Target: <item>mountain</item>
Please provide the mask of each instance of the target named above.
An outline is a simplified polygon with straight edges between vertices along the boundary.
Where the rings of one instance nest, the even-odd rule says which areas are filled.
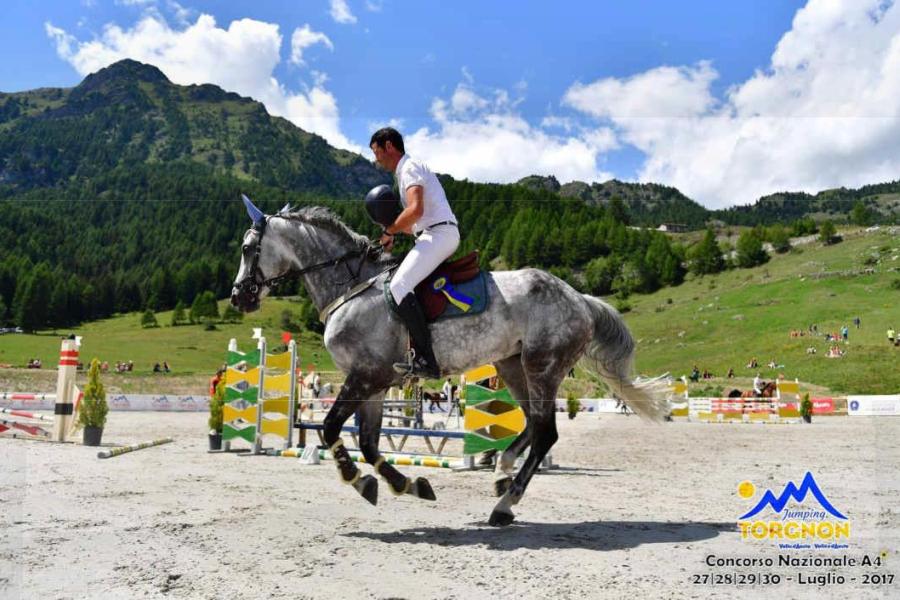
[[[533,175],[520,180],[515,184],[534,189],[542,189],[557,193],[562,197],[579,199],[590,205],[606,206],[615,196],[621,199],[627,208],[634,224],[655,227],[664,222],[669,222],[683,224],[692,229],[701,229],[711,217],[711,213],[701,205],[688,198],[675,188],[658,184],[625,183],[614,179],[603,183],[588,183],[576,181],[560,185],[554,176],[544,177]]]
[[[291,191],[318,192],[334,197],[356,196],[391,178],[360,155],[330,147],[322,137],[304,131],[282,118],[269,116],[263,104],[211,85],[176,86],[156,67],[125,59],[86,77],[79,85],[71,89],[47,88],[11,94],[0,93],[0,183],[14,191],[61,185],[73,179],[89,179],[121,166],[160,165],[184,160],[198,163],[215,173]]]
[[[839,188],[820,192],[814,195],[802,192],[781,192],[762,197],[751,205],[730,207],[726,209],[709,210],[683,194],[677,188],[651,183],[626,183],[614,179],[603,183],[575,181],[560,185],[556,177],[533,175],[521,179],[514,184],[536,191],[544,190],[566,198],[577,198],[589,204],[606,205],[614,198],[620,198],[627,208],[633,224],[654,227],[662,223],[676,223],[685,225],[690,229],[701,229],[711,222],[719,221],[726,224],[739,225],[769,225],[811,218],[817,221],[829,220],[846,221],[858,202],[869,212],[871,222],[895,222],[900,214],[900,181],[864,186],[858,189]]]

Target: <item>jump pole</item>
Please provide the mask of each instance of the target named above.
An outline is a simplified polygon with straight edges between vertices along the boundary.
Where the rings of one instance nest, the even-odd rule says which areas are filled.
[[[78,360],[79,348],[77,341],[68,339],[62,341],[60,353],[55,409],[55,417],[52,440],[58,442],[64,442],[72,424],[74,407],[73,400],[75,385],[75,377]]]
[[[113,448],[111,449],[98,452],[97,457],[103,459],[114,457],[127,453],[147,448],[172,442],[174,441],[172,437],[167,437],[146,442]]]
[[[400,454],[384,454],[385,462],[392,465],[401,466],[416,466],[458,469],[465,466],[464,459],[453,457]],[[287,450],[279,451],[278,455],[284,457],[301,458],[303,448],[293,448]],[[367,463],[361,452],[349,450],[350,457],[354,462]],[[320,459],[332,458],[328,450],[318,449]]]

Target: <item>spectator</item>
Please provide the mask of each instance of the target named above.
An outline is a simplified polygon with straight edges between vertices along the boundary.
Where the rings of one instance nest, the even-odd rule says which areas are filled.
[[[895,331],[893,327],[889,327],[887,331],[887,337],[890,345],[894,345],[895,343],[895,339],[896,335]]]
[[[858,316],[853,319],[853,323],[854,323],[856,328],[859,329],[860,327],[861,321],[859,316]]]
[[[166,360],[163,363],[163,372],[168,373],[170,373],[170,368]]]
[[[849,332],[849,328],[845,325],[841,327],[841,335],[844,342],[848,341]]]
[[[453,403],[453,386],[450,378],[448,377],[443,385],[442,390],[443,395],[445,400],[449,402],[451,407]]]
[[[321,391],[321,379],[318,373],[316,371],[313,375],[312,383],[311,385],[314,398],[318,399]]]
[[[691,381],[695,382],[699,381],[700,377],[700,372],[697,366],[698,365],[694,365],[691,373],[689,377]]]
[[[155,373],[157,373],[161,372],[161,367],[159,363],[158,362],[154,364],[153,371]]]
[[[130,372],[133,371],[134,365],[133,361],[131,360],[129,360],[127,364],[127,366],[126,371]]]
[[[211,398],[215,394],[217,387],[221,381],[223,377],[225,372],[225,368],[219,368],[211,379],[210,381],[209,394]]]
[[[730,367],[727,374],[727,378],[734,378],[735,376],[734,369]]]
[[[754,369],[758,368],[758,362],[757,360],[754,356],[746,366],[746,368],[750,369]]]

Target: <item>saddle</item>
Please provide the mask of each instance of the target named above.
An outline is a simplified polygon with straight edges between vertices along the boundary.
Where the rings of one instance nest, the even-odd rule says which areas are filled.
[[[434,322],[440,318],[472,315],[483,312],[487,306],[487,287],[484,273],[480,270],[477,250],[454,261],[446,261],[416,286],[414,292],[428,322]],[[389,288],[393,272],[384,283],[385,298],[393,310],[397,309]]]

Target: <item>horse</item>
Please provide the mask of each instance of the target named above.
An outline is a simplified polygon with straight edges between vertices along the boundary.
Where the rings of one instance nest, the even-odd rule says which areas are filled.
[[[740,398],[771,398],[776,396],[777,388],[777,383],[773,381],[763,384],[761,391],[758,395],[754,389],[741,392]]]
[[[326,207],[286,208],[267,216],[244,197],[253,225],[243,236],[240,265],[231,295],[232,305],[244,312],[255,311],[274,285],[290,277],[299,277],[325,324],[324,343],[338,368],[345,374],[345,382],[325,419],[323,435],[342,479],[374,506],[377,502],[378,480],[372,475],[362,476],[339,437],[346,419],[358,412],[360,450],[395,495],[409,494],[422,499],[435,500],[435,493],[424,476],[411,480],[385,461],[378,448],[384,395],[391,386],[402,385],[404,376],[392,368],[407,355],[407,331],[385,301],[383,287],[389,272],[396,268],[398,260],[342,222]],[[668,411],[667,384],[663,377],[641,380],[632,377],[635,342],[619,313],[602,300],[580,293],[553,275],[536,269],[486,273],[490,301],[484,312],[462,318],[440,320],[431,325],[434,352],[443,377],[492,362],[526,415],[526,426],[496,463],[494,490],[499,499],[488,520],[491,526],[506,526],[514,521],[513,506],[519,503],[540,463],[558,438],[555,416],[555,401],[561,381],[580,359],[638,414],[652,421],[662,421]],[[530,446],[531,451],[518,472],[514,473],[516,458]]]

